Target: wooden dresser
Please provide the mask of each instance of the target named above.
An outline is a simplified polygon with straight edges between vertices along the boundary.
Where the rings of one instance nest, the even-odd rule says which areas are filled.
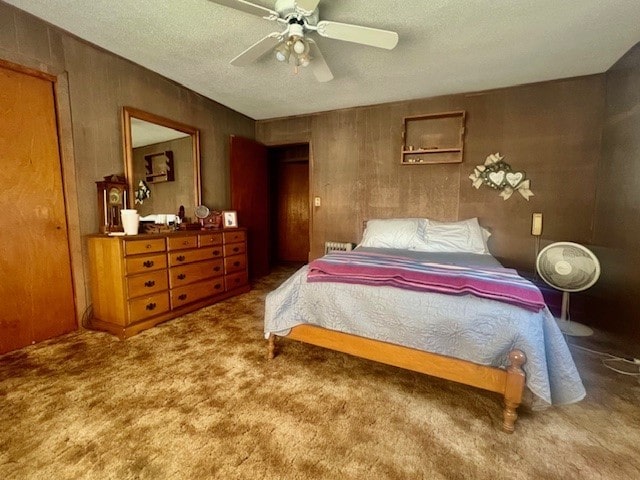
[[[93,314],[87,327],[112,333],[123,339],[162,322],[236,295],[249,291],[247,267],[247,247],[246,229],[239,228],[226,230],[183,232],[130,236],[89,235],[88,240],[93,308]]]

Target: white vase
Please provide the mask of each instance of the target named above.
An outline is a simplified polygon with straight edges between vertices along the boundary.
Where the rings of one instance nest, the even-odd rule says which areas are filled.
[[[121,209],[121,218],[124,231],[125,235],[134,235],[138,234],[139,222],[140,217],[135,209]]]

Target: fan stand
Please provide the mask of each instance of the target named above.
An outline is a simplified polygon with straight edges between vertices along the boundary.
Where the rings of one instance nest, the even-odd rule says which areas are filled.
[[[593,330],[587,326],[577,322],[572,322],[569,318],[569,292],[563,290],[561,312],[561,317],[555,319],[558,325],[563,334],[570,336],[576,336],[580,337],[585,336],[590,336],[593,334]]]

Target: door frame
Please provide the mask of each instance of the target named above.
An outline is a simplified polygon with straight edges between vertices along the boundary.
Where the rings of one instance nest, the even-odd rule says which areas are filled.
[[[89,306],[88,301],[88,286],[85,276],[82,238],[80,232],[80,221],[78,195],[78,185],[75,165],[68,75],[66,71],[57,71],[53,68],[49,71],[44,71],[43,67],[49,67],[31,59],[22,56],[7,59],[4,55],[0,60],[0,67],[46,80],[52,83],[57,131],[63,194],[71,268],[71,275],[76,321],[78,328],[84,328],[83,320],[87,315]]]
[[[314,168],[312,143],[310,139],[302,139],[299,141],[292,141],[285,143],[262,143],[267,147],[267,151],[271,148],[277,148],[304,144],[308,144],[308,180],[309,184],[308,193],[309,221],[308,230],[309,248],[307,262],[311,260],[312,252],[312,239],[315,210],[313,206],[313,193],[314,189],[313,182],[313,172]],[[269,176],[273,174],[275,166],[269,163],[268,166]],[[274,193],[271,186],[269,188],[269,194],[271,198]],[[270,250],[274,246],[270,245]]]

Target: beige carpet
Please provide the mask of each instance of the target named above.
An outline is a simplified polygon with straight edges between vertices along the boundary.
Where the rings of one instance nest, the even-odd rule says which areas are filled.
[[[595,355],[573,350],[589,395],[579,404],[538,412],[522,411],[514,436],[500,432],[502,402],[498,395],[286,340],[280,342],[280,355],[271,362],[265,360],[266,346],[261,333],[264,296],[292,271],[280,270],[255,286],[251,293],[166,323],[123,342],[100,332],[82,332],[0,356],[0,479],[298,479],[640,479],[640,386],[634,378],[621,376],[602,367]]]

